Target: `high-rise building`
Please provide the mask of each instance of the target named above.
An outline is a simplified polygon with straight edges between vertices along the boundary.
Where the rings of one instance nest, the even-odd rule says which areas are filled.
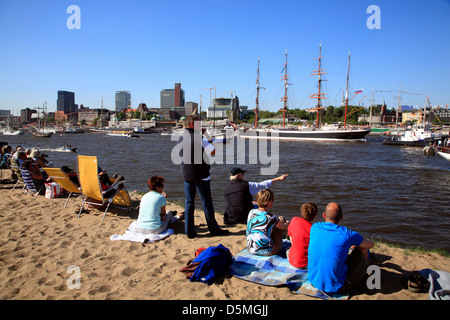
[[[21,110],[21,123],[30,123],[31,121],[31,116],[33,112],[36,112],[36,110],[31,110],[30,108],[26,108]]]
[[[180,108],[185,106],[185,103],[184,90],[181,89],[181,83],[175,83],[175,88],[173,89],[163,89],[160,94],[161,94],[161,102],[160,107],[163,109],[176,108]]]
[[[73,92],[66,91],[60,90],[59,92],[58,90],[57,107],[57,111],[62,111],[65,113],[63,114],[76,113],[79,106],[75,104],[75,93]]]
[[[123,109],[128,109],[131,104],[131,95],[129,91],[116,91],[115,96],[115,111],[118,112],[122,110]]]

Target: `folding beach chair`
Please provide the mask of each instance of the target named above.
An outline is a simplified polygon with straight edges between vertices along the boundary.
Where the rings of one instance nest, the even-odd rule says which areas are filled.
[[[59,168],[54,168],[44,167],[44,170],[52,180],[62,187],[62,188],[68,192],[69,192],[69,195],[65,203],[64,208],[65,209],[69,200],[69,199],[73,193],[77,194],[81,194],[81,187],[74,183],[64,171]]]
[[[25,187],[25,186],[20,170],[19,166],[17,162],[17,161],[12,158],[11,159],[11,169],[13,173],[17,178],[17,180],[15,184],[11,190],[12,192],[17,186],[17,185],[21,183],[24,184],[22,191]]]
[[[77,167],[78,175],[82,192],[83,202],[78,217],[80,217],[85,204],[101,205],[107,204],[102,220],[103,221],[111,203],[114,204],[127,207],[130,212],[131,210],[131,200],[128,192],[124,186],[124,181],[114,182],[111,187],[106,190],[102,190],[98,173],[98,161],[96,156],[85,156],[79,155],[77,158]]]
[[[22,176],[25,186],[25,188],[28,190],[24,193],[29,193],[35,197],[38,195],[43,186],[38,190],[37,189],[30,174],[28,169],[20,167],[19,168],[20,172]]]

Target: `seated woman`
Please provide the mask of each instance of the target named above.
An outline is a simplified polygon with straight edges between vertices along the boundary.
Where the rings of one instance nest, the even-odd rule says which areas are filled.
[[[33,159],[27,158],[29,159],[24,160],[22,164],[22,168],[28,169],[28,170],[36,188],[36,189],[41,192],[38,193],[43,194],[45,193],[44,183],[45,185],[45,179],[40,170],[39,165],[32,160]]]
[[[282,241],[286,233],[288,224],[286,220],[282,216],[278,217],[269,212],[273,205],[274,201],[274,193],[269,189],[263,189],[257,193],[257,202],[258,208],[250,210],[248,217],[246,235],[247,233],[247,250],[251,253],[266,256],[275,255],[279,253],[282,247]]]
[[[137,220],[138,232],[145,234],[159,234],[165,232],[171,222],[172,223],[183,217],[183,213],[174,217],[172,211],[166,212],[166,196],[163,192],[165,179],[161,176],[153,176],[148,181],[148,186],[150,191],[143,196],[140,203],[139,215]]]

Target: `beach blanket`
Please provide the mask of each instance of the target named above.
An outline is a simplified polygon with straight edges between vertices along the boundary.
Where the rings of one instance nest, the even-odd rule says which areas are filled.
[[[428,269],[424,269],[418,272],[425,277],[430,281],[429,300],[450,300],[450,273],[448,272]]]
[[[164,232],[160,234],[143,234],[137,231],[137,222],[136,220],[131,223],[129,227],[123,235],[116,234],[111,236],[110,239],[111,241],[120,240],[124,240],[136,242],[147,243],[153,243],[160,240],[164,239],[168,237],[175,232],[174,230],[169,228]]]
[[[338,299],[339,300],[344,300],[348,299],[348,295],[331,295],[315,288],[311,284],[308,279],[308,271],[305,269],[298,269],[290,265],[289,261],[286,257],[286,250],[290,245],[290,241],[284,241],[280,254],[271,256],[260,256],[252,254],[245,249],[234,256],[234,261],[230,267],[229,274],[234,276],[240,279],[268,286],[287,286],[295,294],[303,294],[323,299],[330,300]]]

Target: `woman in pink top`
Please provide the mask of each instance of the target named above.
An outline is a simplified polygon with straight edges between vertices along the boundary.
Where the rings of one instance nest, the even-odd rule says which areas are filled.
[[[309,202],[301,205],[301,217],[294,217],[291,221],[288,227],[288,234],[290,238],[292,244],[287,253],[288,258],[291,265],[297,268],[306,268],[308,263],[308,249],[310,237],[310,230],[314,219],[317,213],[317,207],[314,202]]]

